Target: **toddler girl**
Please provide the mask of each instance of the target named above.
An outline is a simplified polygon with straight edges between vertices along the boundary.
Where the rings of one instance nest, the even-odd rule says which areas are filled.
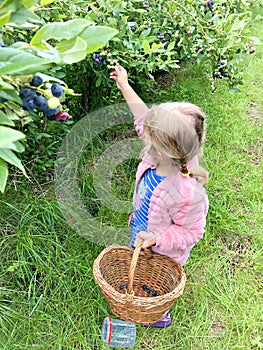
[[[200,108],[193,104],[186,102],[168,102],[153,106],[149,109],[128,83],[127,71],[119,64],[110,75],[116,82],[134,117],[135,129],[144,142],[142,158],[137,170],[133,202],[134,212],[131,216],[131,246],[135,247],[139,239],[143,241],[142,249],[151,247],[152,251],[170,257],[181,265],[185,264],[193,247],[203,237],[208,207],[208,200],[203,185],[208,179],[208,172],[199,166],[198,159],[202,154],[202,148],[205,139],[204,114]],[[165,312],[161,319],[151,326],[163,328],[169,326],[172,322],[169,312]]]

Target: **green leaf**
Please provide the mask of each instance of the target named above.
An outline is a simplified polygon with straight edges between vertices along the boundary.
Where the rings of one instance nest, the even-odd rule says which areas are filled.
[[[0,90],[0,97],[4,98],[9,101],[15,101],[19,103],[21,103],[21,102],[20,98],[16,92],[17,91],[11,90]]]
[[[10,22],[10,17],[12,13],[10,10],[9,12],[8,12],[5,14],[1,16],[0,17],[0,26],[4,26],[3,25]]]
[[[27,70],[30,68],[34,68],[35,66],[49,63],[53,60],[41,58],[22,50],[11,48],[7,48],[1,49],[0,62],[0,75],[5,75]]]
[[[13,12],[18,10],[21,6],[21,1],[19,0],[7,0],[3,2],[0,7],[0,13],[5,13],[9,11],[11,11]]]
[[[236,31],[242,29],[246,26],[247,21],[243,20],[241,20],[237,17],[234,22],[233,26],[232,26],[230,31],[233,32],[231,31]]]
[[[27,7],[29,9],[38,1],[36,0],[22,0],[23,5]]]
[[[133,9],[133,12],[135,12],[143,14],[147,13],[147,11],[143,9]]]
[[[160,47],[161,49],[163,45],[161,43],[157,44],[158,43],[153,43],[152,46],[152,50],[155,51],[160,49]]]
[[[171,42],[170,42],[167,48],[167,52],[168,51],[174,50],[173,49],[175,45],[175,42],[173,41]]]
[[[139,37],[139,40],[143,40],[147,38],[151,31],[151,28],[150,28],[146,30],[141,33]]]
[[[5,113],[3,113],[0,109],[0,124],[3,124],[11,126],[15,126],[14,122],[7,117]]]
[[[25,170],[22,164],[20,159],[16,156],[12,150],[8,149],[0,149],[0,158],[4,159],[7,162],[17,167],[18,168],[25,174]]]
[[[4,147],[12,142],[26,138],[25,137],[25,135],[19,131],[13,129],[8,127],[2,126],[0,126],[0,149]]]
[[[78,62],[82,60],[86,57],[87,45],[86,41],[79,37],[76,37],[76,39],[73,47],[70,49],[64,52],[63,51],[62,58],[64,63],[71,64],[75,62]]]
[[[85,29],[81,34],[81,38],[87,41],[87,53],[91,53],[97,50],[105,45],[109,40],[115,36],[118,32],[117,30],[110,27],[104,26],[93,26]]]
[[[79,34],[79,36],[86,44],[87,45],[86,50],[86,54],[91,53],[97,50],[102,47],[114,36],[119,32],[115,29],[105,26],[90,26],[86,28]],[[68,41],[64,40],[57,45],[55,48],[61,52],[63,52],[71,50],[75,43],[75,38],[73,39]]]
[[[54,2],[56,1],[54,0],[41,0],[40,4],[41,6],[45,6]]]
[[[0,87],[3,89],[9,90],[13,90],[15,89],[13,85],[10,84],[5,82],[6,81],[1,80],[1,77],[0,79]]]
[[[261,40],[257,37],[253,36],[249,36],[249,39],[254,42],[252,43],[255,45],[261,45],[262,44]]]
[[[148,41],[146,40],[144,40],[142,44],[142,46],[146,54],[148,54],[150,51],[150,45]]]
[[[16,141],[14,142],[13,142],[5,146],[5,150],[6,148],[9,149],[10,149],[14,151],[19,152],[19,153],[24,152],[25,148],[24,147],[21,143],[22,142]]]
[[[8,167],[6,163],[3,159],[0,158],[0,191],[3,193],[5,189],[7,181],[8,175]]]
[[[10,21],[20,25],[28,21],[30,22],[34,22],[41,23],[41,21],[39,17],[29,10],[24,6],[23,5],[20,9],[15,12],[12,13],[10,19]]]
[[[34,21],[40,22],[40,18],[31,11],[25,6],[21,0],[6,0],[0,7],[0,13],[8,14],[9,18],[7,22],[4,23],[13,22],[19,25],[24,23],[28,21],[31,21],[36,22]]]
[[[58,41],[65,39],[68,40],[72,39],[77,36],[78,36],[81,31],[92,23],[84,19],[75,19],[64,22],[57,22],[49,23],[45,25],[39,30],[37,32],[33,37],[31,41],[31,45],[35,47],[41,48],[45,48],[45,46],[42,42],[50,39],[54,39]]]

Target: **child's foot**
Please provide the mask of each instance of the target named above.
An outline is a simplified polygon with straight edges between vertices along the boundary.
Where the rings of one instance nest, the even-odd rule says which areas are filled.
[[[165,313],[160,319],[161,320],[156,321],[155,323],[151,324],[148,326],[146,327],[157,328],[164,328],[169,327],[172,323],[172,319],[170,315],[169,311]]]

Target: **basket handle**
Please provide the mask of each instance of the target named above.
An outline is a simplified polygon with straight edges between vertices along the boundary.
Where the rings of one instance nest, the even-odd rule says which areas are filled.
[[[128,274],[128,286],[126,294],[126,300],[128,301],[132,301],[134,296],[133,285],[135,270],[137,263],[138,258],[141,251],[142,243],[143,245],[143,241],[142,239],[138,239],[138,243],[134,250],[130,266]]]

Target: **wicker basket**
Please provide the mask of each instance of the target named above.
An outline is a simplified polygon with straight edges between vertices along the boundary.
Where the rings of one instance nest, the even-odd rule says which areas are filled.
[[[142,252],[140,245],[134,249],[113,245],[102,251],[98,257],[94,260],[93,271],[94,277],[104,295],[108,302],[112,312],[120,319],[142,325],[148,325],[155,322],[172,306],[175,301],[183,292],[185,284],[186,278],[183,268],[177,263],[170,258],[156,253],[152,253],[150,249],[146,249]]]

